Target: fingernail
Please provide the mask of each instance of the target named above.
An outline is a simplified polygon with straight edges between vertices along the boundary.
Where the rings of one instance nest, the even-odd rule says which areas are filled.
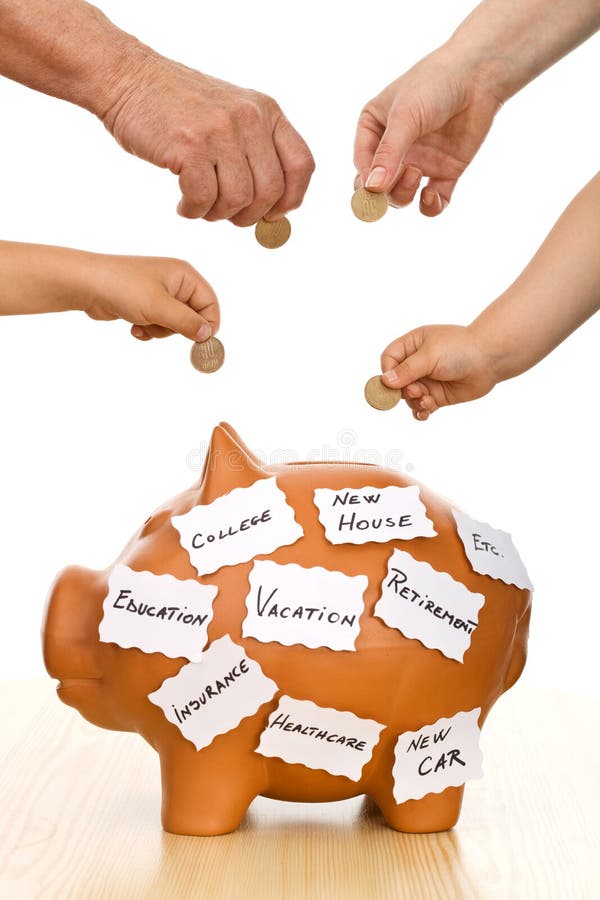
[[[389,383],[396,383],[399,379],[397,374],[394,370],[390,370],[387,372],[383,373],[383,378]]]
[[[195,340],[198,342],[202,342],[208,339],[211,335],[212,331],[211,327],[207,324],[203,324],[200,328],[195,336]]]
[[[137,325],[132,327],[131,332],[134,337],[140,337],[144,336],[145,333],[143,328]]]
[[[418,411],[416,415],[418,419],[422,421],[426,420],[427,417],[427,413],[423,411]]]
[[[370,173],[365,184],[365,188],[370,189],[377,189],[383,186],[386,178],[386,169],[377,165]]]
[[[437,194],[436,192],[424,190],[422,196],[422,202],[424,206],[430,207],[434,204],[436,200]]]
[[[420,170],[412,166],[408,166],[401,175],[400,182],[401,186],[410,190],[416,188],[419,183],[422,176]]]
[[[356,190],[362,187],[362,177],[358,173],[355,178],[354,185],[355,190]]]

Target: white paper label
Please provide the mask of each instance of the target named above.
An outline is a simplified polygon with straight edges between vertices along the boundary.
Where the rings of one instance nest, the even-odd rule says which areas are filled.
[[[393,792],[396,803],[400,804],[410,799],[419,799],[429,793],[440,793],[448,787],[462,785],[468,780],[482,777],[482,756],[479,746],[480,731],[478,721],[481,710],[477,708],[467,712],[460,712],[451,718],[441,718],[434,723],[414,732],[406,732],[400,735],[395,746],[395,761],[393,769],[394,786]]]
[[[478,521],[459,511],[453,510],[458,532],[465,549],[469,561],[474,571],[532,591],[533,587],[524,564],[514,545],[510,534],[494,528],[487,523]]]
[[[216,736],[234,729],[242,719],[254,714],[261,705],[272,699],[278,688],[276,683],[264,675],[259,664],[247,656],[244,649],[226,635],[211,644],[204,654],[200,662],[187,664],[174,676],[166,679],[158,690],[148,695],[150,701],[161,708],[169,721],[177,726],[183,736],[194,744],[197,750],[209,745]]]
[[[159,652],[171,658],[184,657],[193,661],[198,661],[207,642],[207,629],[213,614],[212,604],[218,590],[216,586],[203,585],[194,580],[180,580],[168,574],[159,575],[146,571],[139,572],[120,564],[115,566],[109,577],[108,593],[103,602],[103,617],[99,627],[99,641],[115,643],[124,648],[136,647],[147,653]]]
[[[470,592],[462,583],[456,581],[447,573],[436,570],[427,563],[418,561],[404,551],[395,549],[388,563],[388,572],[382,586],[381,598],[375,606],[374,613],[388,625],[401,631],[406,637],[417,639],[428,648],[439,650],[448,657],[462,662],[465,651],[469,648],[472,634],[478,623],[478,613],[486,600],[482,594]]]
[[[285,695],[280,698],[278,708],[270,715],[268,723],[261,735],[257,752],[268,757],[277,757],[288,763],[300,763],[310,768],[324,770],[334,775],[345,776],[356,782],[360,779],[363,767],[369,762],[384,726],[374,720],[361,718],[350,712],[321,707],[311,701],[294,699]]]
[[[280,547],[292,544],[303,536],[303,530],[294,517],[294,510],[287,502],[284,492],[278,487],[275,477],[258,480],[249,487],[235,489],[207,505],[197,505],[186,514],[172,517],[173,526],[179,531],[181,543],[189,554],[191,563],[200,574],[212,573],[223,566],[246,562],[260,554],[268,554]]]
[[[406,540],[421,536],[426,537],[436,536],[432,521],[427,518],[426,509],[420,498],[418,485],[405,487],[391,486],[380,488],[368,487],[334,490],[326,488],[314,489],[314,499],[319,512],[319,519],[325,529],[326,538],[333,544],[379,542],[384,542],[401,539]]]
[[[349,576],[340,572],[327,570],[321,567],[304,568],[296,564],[280,565],[272,561],[256,561],[249,576],[250,590],[246,598],[247,615],[243,623],[242,637],[253,637],[263,642],[276,641],[284,645],[302,644],[308,648],[327,647],[336,650],[355,650],[355,642],[360,630],[359,618],[364,611],[363,595],[369,585],[367,576]]]

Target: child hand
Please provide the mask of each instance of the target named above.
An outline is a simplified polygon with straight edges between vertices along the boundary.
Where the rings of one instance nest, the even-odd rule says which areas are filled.
[[[471,328],[452,325],[434,325],[416,329],[393,342],[384,350],[381,359],[384,383],[391,388],[402,389],[402,397],[406,400],[416,419],[423,421],[440,407],[476,399],[488,393],[500,379],[495,375],[489,358],[478,342]]]
[[[131,334],[139,340],[147,340],[179,333],[191,340],[204,341],[219,329],[220,313],[217,297],[208,282],[188,263],[178,259],[164,258],[86,254],[86,286],[82,303],[76,304],[95,320],[112,320],[120,318],[132,323]]]

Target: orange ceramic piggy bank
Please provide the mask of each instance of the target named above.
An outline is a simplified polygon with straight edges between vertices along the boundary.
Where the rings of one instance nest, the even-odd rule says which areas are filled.
[[[100,727],[138,732],[160,753],[162,776],[162,820],[166,831],[210,836],[234,830],[256,795],[295,801],[332,801],[365,794],[373,799],[392,828],[409,832],[445,831],[458,820],[465,780],[481,775],[477,734],[493,702],[518,679],[525,663],[531,587],[508,535],[470,519],[397,472],[371,465],[319,463],[263,466],[227,424],[214,430],[200,482],[156,511],[137,532],[115,564],[101,573],[73,567],[61,573],[50,594],[43,628],[46,669],[59,680],[58,697]]]

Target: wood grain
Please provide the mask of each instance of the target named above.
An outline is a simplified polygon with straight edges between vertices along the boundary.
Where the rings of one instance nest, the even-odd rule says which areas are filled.
[[[401,835],[385,827],[378,812],[356,799],[332,804],[291,804],[258,798],[238,833],[216,838],[189,838],[163,834],[159,819],[160,791],[158,757],[138,736],[97,730],[56,700],[51,682],[3,682],[0,688],[0,899],[7,900],[170,898],[296,900],[388,898],[513,900],[600,897],[600,703],[556,692],[515,689],[499,701],[482,732],[486,777],[467,786],[462,816],[455,831],[437,835]]]

